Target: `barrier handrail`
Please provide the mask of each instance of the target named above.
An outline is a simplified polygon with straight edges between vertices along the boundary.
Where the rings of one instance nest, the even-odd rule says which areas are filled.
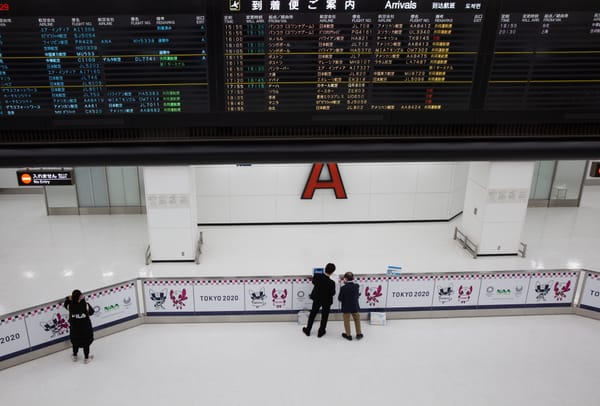
[[[151,263],[151,249],[149,244],[145,252],[145,264],[148,265]]]
[[[196,245],[195,262],[197,264],[201,263],[200,262],[200,256],[202,252],[202,249],[201,249],[203,242],[203,233],[201,230],[199,233],[199,237]]]

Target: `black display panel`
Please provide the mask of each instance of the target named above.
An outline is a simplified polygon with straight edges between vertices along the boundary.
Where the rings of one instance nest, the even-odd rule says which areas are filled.
[[[453,0],[176,0],[169,2],[130,0],[84,1],[0,0],[0,131],[39,129],[165,129],[290,128],[385,127],[390,136],[398,126],[559,124],[563,125],[600,124],[600,3],[594,0]],[[364,138],[372,137],[376,132],[366,132]],[[211,133],[218,138],[224,131]]]
[[[600,1],[532,1],[504,0],[500,9],[493,59],[485,103],[485,108],[489,110],[566,110],[570,111],[592,109],[598,110],[600,103]]]

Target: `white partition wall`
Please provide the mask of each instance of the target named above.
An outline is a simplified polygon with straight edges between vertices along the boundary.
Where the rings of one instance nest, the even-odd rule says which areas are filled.
[[[313,164],[261,165],[206,165],[194,167],[196,184],[198,223],[205,224],[268,223],[378,221],[446,220],[460,213],[463,203],[468,165],[464,163],[385,163],[337,164],[341,184],[346,194],[345,198],[336,197],[334,188],[318,188],[309,198],[302,198],[311,174],[314,169]],[[333,177],[325,163],[319,174],[319,180],[325,182]]]
[[[185,261],[194,260],[197,236],[196,217],[196,208],[194,188],[194,172],[189,166],[180,166],[178,167],[144,167],[144,181],[146,197],[147,219],[149,240],[153,261]]]
[[[475,162],[470,164],[462,220],[462,232],[473,242],[478,246],[478,255],[517,254],[521,240],[521,234],[526,214],[527,207],[534,166],[534,162]]]

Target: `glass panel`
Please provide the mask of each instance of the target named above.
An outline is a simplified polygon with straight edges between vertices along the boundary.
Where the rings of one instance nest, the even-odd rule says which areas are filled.
[[[110,202],[112,207],[123,206],[128,206],[139,207],[140,202],[138,180],[136,167],[107,167],[107,174],[110,196]]]
[[[552,185],[552,194],[551,198],[556,200],[569,199],[579,199],[584,174],[586,167],[586,161],[559,161],[557,167],[554,181]]]
[[[94,206],[91,175],[91,168],[87,167],[78,167],[74,169],[75,176],[75,180],[77,187],[77,193],[80,207],[92,207]]]
[[[107,167],[106,169],[108,185],[109,189],[110,197],[110,202],[111,206],[115,207],[120,206],[125,206],[125,193],[123,181],[123,173],[121,167]]]
[[[550,195],[553,175],[556,164],[556,161],[541,161],[536,164],[534,175],[532,190],[530,195],[530,199],[539,200],[550,200]]]
[[[77,208],[77,199],[76,188],[73,184],[68,186],[50,186],[46,187],[46,196],[48,208]]]
[[[142,207],[145,207],[145,192],[144,183],[143,172],[143,168],[139,167],[137,168],[139,179],[139,196],[142,197],[140,202]]]
[[[91,179],[92,189],[94,201],[94,207],[108,207],[109,203],[105,167],[90,167],[91,173]]]

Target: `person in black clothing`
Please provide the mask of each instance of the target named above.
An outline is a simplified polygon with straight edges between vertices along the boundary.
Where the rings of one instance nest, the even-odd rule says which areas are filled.
[[[302,331],[309,337],[314,320],[320,308],[322,313],[321,317],[320,326],[318,332],[318,337],[325,335],[328,318],[335,293],[335,282],[330,278],[336,268],[333,263],[328,263],[325,268],[325,274],[314,274],[312,282],[314,286],[310,297],[313,301],[313,303],[306,327],[303,327]]]
[[[353,318],[355,327],[357,340],[363,339],[363,335],[361,329],[361,324],[359,312],[359,285],[353,282],[354,276],[352,272],[346,272],[343,279],[344,285],[340,288],[340,292],[337,299],[341,302],[341,310],[343,314],[344,327],[345,331],[341,336],[348,340],[352,340],[350,328],[350,315]]]
[[[65,299],[64,306],[69,312],[70,334],[70,338],[73,348],[72,361],[77,361],[79,347],[83,348],[84,356],[86,365],[94,356],[90,357],[90,346],[93,341],[93,331],[90,316],[94,314],[94,310],[85,300],[82,291],[75,289],[70,296]]]

